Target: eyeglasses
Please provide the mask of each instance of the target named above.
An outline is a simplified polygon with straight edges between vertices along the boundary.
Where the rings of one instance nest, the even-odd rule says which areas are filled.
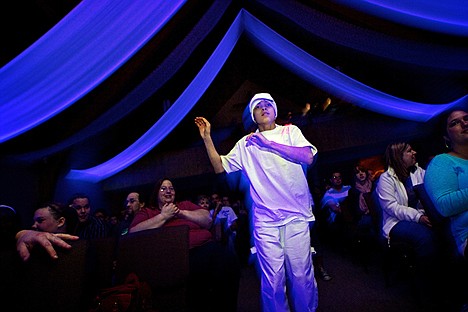
[[[449,128],[452,128],[462,123],[462,121],[466,123],[467,121],[468,123],[468,114],[464,116],[460,119],[455,119],[451,121],[448,125]]]
[[[168,189],[170,192],[174,192],[175,191],[174,187],[170,186],[171,187],[166,187],[164,186],[160,188],[160,192],[166,192]]]
[[[343,177],[339,176],[335,176],[335,175],[331,178],[336,179],[340,179]]]

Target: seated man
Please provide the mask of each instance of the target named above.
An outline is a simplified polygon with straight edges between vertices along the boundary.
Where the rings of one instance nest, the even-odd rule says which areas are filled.
[[[352,187],[348,185],[343,185],[342,180],[342,174],[338,171],[333,171],[329,180],[331,184],[329,189],[324,194],[321,201],[322,212],[323,218],[326,218],[328,230],[330,231],[330,235],[339,242],[343,242],[346,237],[346,235],[352,225],[353,220],[352,215],[348,207],[348,193]]]
[[[234,245],[237,227],[237,221],[238,217],[231,206],[228,196],[223,196],[221,201],[213,202],[212,207],[213,208],[210,212],[213,222],[213,226],[215,229],[219,228],[219,231],[215,231],[215,239],[222,242],[224,244],[229,244]]]

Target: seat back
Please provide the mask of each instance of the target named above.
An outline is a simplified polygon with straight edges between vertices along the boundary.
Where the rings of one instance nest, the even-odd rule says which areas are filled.
[[[69,250],[57,249],[58,259],[51,259],[49,255],[41,248],[36,248],[32,250],[30,259],[25,263],[16,262],[12,268],[16,277],[14,282],[17,294],[14,305],[10,305],[16,311],[37,311],[60,312],[65,311],[76,312],[85,310],[89,303],[92,295],[89,291],[88,266],[88,258],[87,254],[88,242],[84,240],[70,242],[73,248]]]
[[[434,225],[438,226],[443,224],[449,219],[441,215],[439,211],[437,210],[429,196],[424,186],[424,183],[416,185],[413,188],[418,198],[423,206],[426,213],[426,214]]]
[[[88,249],[89,259],[94,260],[88,265],[90,266],[89,270],[92,277],[92,285],[96,293],[99,289],[111,287],[113,285],[114,273],[114,263],[116,260],[116,252],[118,238],[114,236],[109,237],[97,238],[89,240],[89,245]]]
[[[126,277],[130,273],[134,273],[143,281],[148,282],[151,287],[153,295],[153,307],[159,311],[187,311],[186,295],[188,282],[189,266],[189,230],[188,226],[175,226],[148,230],[129,234],[121,237],[117,249],[116,283],[123,283]]]
[[[383,236],[382,231],[382,209],[378,201],[377,195],[375,189],[374,191],[362,194],[369,210],[369,213],[372,219],[374,230],[376,234],[377,232],[378,238],[378,239],[382,239]]]
[[[451,222],[449,217],[442,216],[435,206],[428,194],[423,184],[420,184],[413,187],[414,190],[424,208],[426,214],[430,219],[434,229],[437,233],[441,240],[441,245],[445,248],[444,252],[452,259],[457,259],[459,256],[457,249],[456,243],[451,230]]]

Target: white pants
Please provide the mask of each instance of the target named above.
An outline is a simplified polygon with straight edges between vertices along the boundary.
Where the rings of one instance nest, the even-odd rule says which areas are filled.
[[[302,221],[293,221],[283,226],[277,227],[254,227],[254,236],[258,259],[261,271],[261,282],[262,308],[264,312],[271,311],[279,312],[290,311],[304,312],[307,311],[315,311],[318,305],[318,293],[316,281],[314,277],[314,272],[312,260],[310,240],[309,223]]]

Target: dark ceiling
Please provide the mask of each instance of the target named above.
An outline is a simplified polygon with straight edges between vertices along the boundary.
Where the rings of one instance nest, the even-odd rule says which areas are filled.
[[[306,30],[289,17],[271,9],[260,1],[233,1],[217,26],[194,51],[189,59],[173,77],[148,100],[111,127],[72,148],[40,159],[41,162],[54,161],[66,162],[71,153],[93,154],[93,159],[88,165],[95,165],[112,157],[127,147],[151,127],[164,112],[163,105],[165,101],[174,102],[201,68],[240,9],[244,8],[261,20],[267,21],[268,26],[323,62],[337,69],[356,80],[397,97],[424,103],[446,103],[468,94],[468,71],[401,62],[393,58],[382,57],[338,44],[326,36]],[[345,131],[351,127],[359,127],[364,123],[372,124],[378,119],[380,123],[396,129],[402,125],[393,119],[367,112],[312,85],[279,65],[256,49],[248,39],[242,38],[213,83],[194,108],[166,139],[149,155],[132,168],[149,167],[150,158],[161,157],[163,153],[199,146],[198,134],[193,124],[193,117],[203,115],[213,121],[213,126],[218,129],[231,129],[230,136],[239,138],[243,131],[242,112],[249,98],[258,90],[269,90],[277,99],[284,114],[289,111],[298,112],[306,102],[321,104],[327,96],[333,99],[334,115],[321,115],[317,123],[322,128],[312,130],[335,138],[334,129]],[[20,155],[33,152],[61,142],[96,119],[140,83],[146,76],[150,74],[187,34],[214,1],[188,1],[166,27],[159,33],[134,57],[106,81],[70,108],[43,124],[7,142],[0,144],[0,153],[14,158]],[[452,47],[467,47],[466,38],[413,28],[375,17],[337,4],[332,1],[304,1],[285,2],[304,6],[303,18],[320,17],[332,27],[334,23],[344,23],[356,31],[377,33],[403,42]],[[8,17],[9,27],[2,28],[3,48],[0,64],[5,64],[34,42],[80,2],[71,0],[34,0],[25,5],[16,1],[11,9],[2,11],[4,20]],[[344,150],[355,148],[368,151],[392,138],[386,136],[380,140],[369,140],[368,146],[360,141],[344,143],[336,142],[329,138],[319,137],[316,142],[325,151]],[[413,129],[417,137],[423,132],[411,122],[407,129]],[[395,129],[393,136],[404,134]],[[401,47],[394,46],[396,56]],[[198,174],[186,172],[187,176]]]

